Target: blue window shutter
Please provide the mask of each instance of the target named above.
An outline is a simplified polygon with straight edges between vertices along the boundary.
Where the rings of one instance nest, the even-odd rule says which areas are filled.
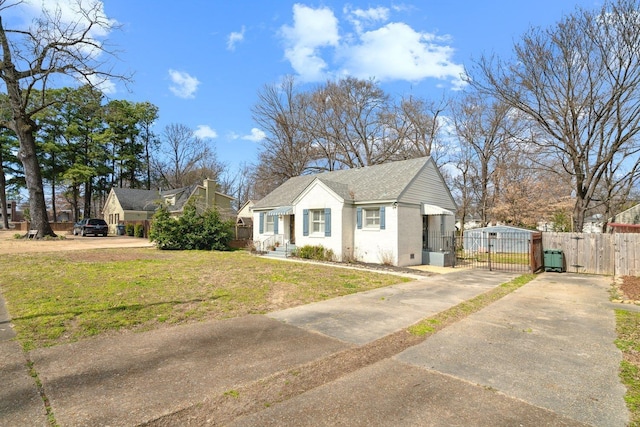
[[[303,236],[308,236],[309,234],[309,211],[308,209],[304,209],[303,212]]]
[[[383,230],[385,229],[385,207],[383,206],[381,207],[380,208],[380,229]]]
[[[331,209],[329,208],[325,208],[325,216],[324,220],[325,224],[325,236],[330,238],[331,234]]]
[[[278,226],[279,220],[278,216],[274,216],[274,234],[278,234]]]
[[[356,212],[357,214],[357,229],[362,229],[362,208],[358,207]]]
[[[260,212],[259,227],[259,233],[262,234],[264,233],[264,212]]]

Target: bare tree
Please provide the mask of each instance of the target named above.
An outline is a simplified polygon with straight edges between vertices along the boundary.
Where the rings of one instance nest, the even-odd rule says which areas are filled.
[[[32,116],[47,106],[45,92],[54,75],[68,75],[92,84],[114,76],[103,60],[113,55],[94,35],[100,32],[109,32],[114,24],[104,15],[101,2],[76,0],[71,6],[76,14],[72,22],[64,22],[61,10],[45,11],[28,29],[16,29],[6,28],[0,15],[0,46],[2,53],[0,64],[0,77],[6,87],[11,118],[1,122],[0,126],[7,127],[15,132],[20,142],[18,157],[23,165],[29,197],[31,227],[38,230],[38,236],[55,235],[49,224],[44,195],[43,184],[34,135],[37,126]],[[18,1],[0,0],[0,13],[4,13],[11,8],[18,7],[22,2]],[[37,92],[42,96],[37,98]]]
[[[578,8],[554,26],[547,29],[533,28],[515,46],[515,59],[510,63],[495,57],[482,57],[470,73],[470,83],[483,93],[496,98],[522,112],[540,128],[545,136],[535,141],[550,156],[557,157],[563,170],[572,178],[575,197],[573,217],[575,230],[581,230],[588,210],[607,170],[629,161],[618,154],[622,152],[636,161],[640,149],[636,138],[640,130],[640,7],[637,0],[619,0],[618,2],[606,1],[600,10],[590,11]],[[624,177],[637,172],[637,168],[626,166],[618,170]]]
[[[272,182],[276,186],[292,177],[304,174],[313,159],[313,155],[309,138],[305,137],[302,121],[303,97],[296,92],[294,77],[287,76],[278,84],[265,85],[258,94],[258,100],[252,109],[253,118],[257,125],[266,133],[266,137],[262,142],[262,150],[260,156],[260,162],[268,167],[256,168],[255,173],[267,182]]]
[[[509,114],[510,106],[500,102],[492,102],[475,93],[467,93],[453,104],[452,117],[455,131],[462,151],[469,154],[474,172],[471,179],[472,190],[475,195],[475,204],[482,226],[486,226],[490,220],[490,212],[493,202],[495,179],[499,150],[510,140],[511,136],[517,133],[514,117]]]
[[[381,116],[388,111],[389,97],[373,80],[361,80],[349,77],[336,82],[328,82],[324,88],[319,89],[321,96],[316,98],[325,103],[327,135],[332,135],[338,156],[337,160],[348,168],[360,167],[383,163],[392,159],[395,152],[384,137],[386,128]]]
[[[193,130],[182,124],[169,124],[165,128],[163,133],[161,151],[163,155],[162,159],[156,158],[154,162],[156,173],[160,176],[161,185],[166,186],[172,189],[184,187],[201,182],[205,177],[217,181],[225,166],[217,162],[214,150],[203,140],[195,136]]]
[[[436,101],[429,101],[411,96],[400,100],[399,104],[390,112],[390,126],[394,127],[398,140],[398,147],[394,148],[392,143],[391,149],[397,149],[398,157],[402,159],[431,156],[439,166],[449,160],[446,157],[449,151],[442,140],[442,134],[445,122],[443,115],[450,106],[449,100],[442,98]]]

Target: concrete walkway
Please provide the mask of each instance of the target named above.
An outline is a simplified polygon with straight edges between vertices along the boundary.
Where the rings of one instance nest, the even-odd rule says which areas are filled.
[[[392,358],[374,364],[288,400],[235,420],[233,425],[492,425],[565,425],[624,426],[629,420],[617,374],[621,355],[612,342],[615,338],[614,313],[608,301],[609,278],[545,273],[521,289]],[[259,316],[179,326],[142,333],[122,333],[29,352],[60,426],[104,425],[127,426],[138,424],[197,405],[206,412],[208,400],[243,385],[379,338],[508,281],[513,275],[475,271],[463,271]],[[0,425],[47,425],[42,404],[24,365],[25,356],[14,341],[0,341]]]

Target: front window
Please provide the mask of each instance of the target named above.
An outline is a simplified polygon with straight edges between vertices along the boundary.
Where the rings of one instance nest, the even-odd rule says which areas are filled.
[[[364,209],[364,224],[365,228],[371,228],[380,229],[380,209],[378,208],[373,209]]]
[[[272,215],[265,215],[265,232],[268,233],[273,233],[274,231],[274,221],[276,217]]]
[[[312,226],[311,230],[313,234],[325,234],[325,210],[311,210],[311,220]]]

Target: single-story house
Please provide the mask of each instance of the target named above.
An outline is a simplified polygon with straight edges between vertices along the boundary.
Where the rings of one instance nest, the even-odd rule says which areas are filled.
[[[195,200],[197,211],[202,212],[210,208],[217,208],[223,218],[233,218],[234,214],[231,203],[234,198],[225,194],[216,191],[217,185],[214,180],[205,179],[203,183],[177,189],[165,190],[148,190],[124,188],[112,188],[108,196],[103,209],[104,220],[109,224],[109,233],[115,233],[117,225],[126,222],[139,222],[151,219],[160,205],[164,204],[168,209],[170,214],[176,217],[180,216],[186,203],[191,200]]]
[[[258,247],[264,248],[275,244],[303,246],[321,246],[331,250],[338,261],[356,261],[404,266],[417,265],[429,262],[429,253],[451,251],[455,248],[443,246],[443,236],[455,232],[455,216],[456,204],[435,163],[430,156],[358,168],[295,177],[288,180],[253,206],[254,241]]]
[[[533,234],[539,232],[536,230],[531,230],[517,227],[502,225],[485,227],[466,230],[463,237],[463,247],[466,253],[488,252],[489,251],[497,253],[528,253],[530,249],[529,244]]]

